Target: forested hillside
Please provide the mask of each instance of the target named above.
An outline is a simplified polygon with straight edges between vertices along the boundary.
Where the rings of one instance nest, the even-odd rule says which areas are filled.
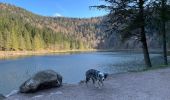
[[[65,50],[82,49],[86,50],[87,49],[130,49],[136,49],[141,48],[141,43],[133,38],[131,38],[126,41],[122,42],[122,38],[120,34],[118,33],[112,33],[111,35],[107,35],[105,32],[106,27],[104,25],[104,21],[106,17],[100,17],[84,19],[82,18],[77,18],[55,17],[49,17],[37,15],[30,12],[26,10],[12,5],[0,3],[0,51],[10,51],[17,51],[30,50],[28,51],[37,50]],[[157,32],[151,29],[151,33],[147,32],[147,41],[150,48],[161,48],[161,39]],[[170,25],[170,24],[167,25],[167,30]],[[170,43],[168,43],[169,48],[170,47]],[[167,34],[169,35],[170,29]]]
[[[86,49],[97,48],[97,46],[100,41],[100,34],[101,32],[99,26],[100,28],[100,23],[102,19],[102,18],[80,19],[72,18],[56,17],[46,17],[37,15],[27,11],[21,8],[17,7],[7,4],[2,4],[1,2],[0,7],[0,50],[14,50],[12,51],[21,50],[37,50],[50,49],[54,50],[77,49]]]

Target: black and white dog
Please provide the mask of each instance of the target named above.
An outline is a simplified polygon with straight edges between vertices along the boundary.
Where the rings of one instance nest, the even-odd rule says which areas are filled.
[[[99,88],[104,85],[103,82],[107,77],[109,75],[107,73],[103,73],[99,71],[94,69],[89,69],[91,70],[86,71],[86,84],[91,80],[92,80],[94,85],[96,86],[95,83],[96,81],[98,84],[97,88],[98,87]]]

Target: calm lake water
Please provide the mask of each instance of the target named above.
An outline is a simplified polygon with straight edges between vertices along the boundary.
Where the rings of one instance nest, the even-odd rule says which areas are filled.
[[[122,72],[142,70],[144,65],[143,60],[143,55],[142,53],[126,52],[85,52],[87,53],[82,53],[62,54],[52,54],[40,56],[32,56],[13,59],[0,60],[0,93],[7,94],[11,92],[12,90],[16,90],[22,83],[30,77],[37,72],[41,70],[50,69],[54,70],[62,75],[64,79],[64,83],[77,83],[81,80],[85,79],[85,71],[92,68],[97,69],[104,72],[111,73],[120,73]],[[161,63],[160,56],[162,55],[155,53],[153,53],[149,55],[151,55],[152,61],[153,61],[157,62],[155,64]]]

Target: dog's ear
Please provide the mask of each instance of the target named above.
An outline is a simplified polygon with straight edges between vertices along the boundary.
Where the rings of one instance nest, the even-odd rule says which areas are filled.
[[[104,78],[106,79],[108,77],[108,73],[104,73]]]

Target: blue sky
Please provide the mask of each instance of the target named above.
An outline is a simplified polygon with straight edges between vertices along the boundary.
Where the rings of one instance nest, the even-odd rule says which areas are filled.
[[[7,3],[9,3],[26,9],[34,13],[45,16],[59,16],[70,17],[87,18],[92,17],[105,15],[107,12],[103,10],[99,10],[92,8],[94,9],[89,9],[89,6],[97,5],[101,4],[105,4],[99,0],[0,0],[0,2]]]

